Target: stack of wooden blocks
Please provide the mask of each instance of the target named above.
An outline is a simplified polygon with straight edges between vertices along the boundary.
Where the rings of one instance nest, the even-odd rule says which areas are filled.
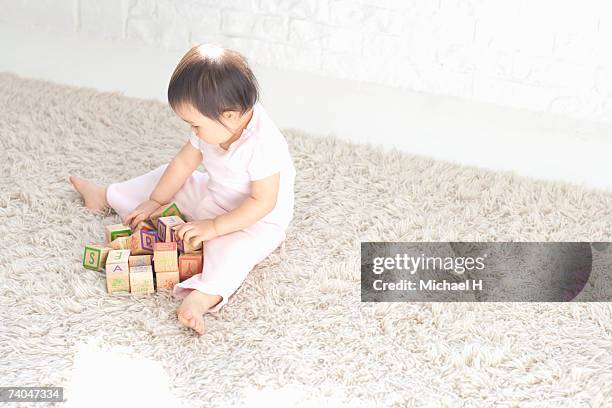
[[[146,220],[139,223],[133,232],[129,226],[121,224],[109,225],[105,227],[105,244],[89,244],[84,247],[83,266],[88,269],[96,271],[106,270],[107,292],[130,292],[136,294],[149,294],[161,288],[173,289],[174,285],[202,272],[203,264],[203,244],[193,246],[179,239],[175,234],[175,228],[185,223],[185,219],[175,203],[170,203]]]

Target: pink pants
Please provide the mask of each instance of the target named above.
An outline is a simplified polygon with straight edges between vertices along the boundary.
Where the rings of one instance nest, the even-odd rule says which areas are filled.
[[[222,301],[208,310],[215,313],[228,302],[228,298],[237,290],[253,267],[262,261],[286,239],[285,231],[281,226],[265,222],[257,222],[247,228],[217,237],[204,243],[203,268],[202,272],[176,285],[173,291],[175,297],[182,298],[194,289],[209,294],[222,296]],[[207,188],[208,174],[195,170],[171,200],[175,202],[188,221],[213,218],[227,211],[217,205]],[[145,174],[123,182],[109,184],[107,191],[107,202],[122,219],[142,202],[147,200],[169,164],[165,164]]]

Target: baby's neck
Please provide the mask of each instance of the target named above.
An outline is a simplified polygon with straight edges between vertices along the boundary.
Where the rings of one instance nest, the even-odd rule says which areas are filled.
[[[253,115],[253,109],[252,109],[247,113],[245,114],[246,118],[243,123],[232,137],[227,141],[223,143],[220,143],[219,146],[225,150],[228,150],[230,145],[235,141],[239,139],[242,134],[242,133],[248,124],[251,119]]]

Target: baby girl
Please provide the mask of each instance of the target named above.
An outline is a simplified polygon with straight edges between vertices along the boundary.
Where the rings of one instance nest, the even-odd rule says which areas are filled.
[[[168,89],[169,105],[179,117],[190,125],[193,133],[171,161],[147,173],[126,181],[114,183],[104,187],[71,175],[70,181],[81,195],[87,208],[98,211],[110,207],[132,228],[168,203],[176,202],[187,222],[177,229],[178,236],[192,244],[204,243],[204,260],[202,272],[176,285],[172,295],[184,299],[177,311],[178,321],[200,334],[204,333],[203,315],[207,312],[216,312],[227,303],[229,297],[237,290],[253,267],[274,251],[286,238],[286,230],[293,217],[295,168],[285,138],[270,118],[259,101],[258,84],[244,57],[240,53],[211,44],[201,44],[189,50],[180,61],[171,78]],[[202,162],[206,173],[196,170]]]

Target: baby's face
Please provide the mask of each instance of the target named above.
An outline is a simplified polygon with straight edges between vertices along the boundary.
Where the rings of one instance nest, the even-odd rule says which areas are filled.
[[[225,127],[200,113],[190,104],[184,104],[176,108],[175,113],[185,121],[191,125],[191,129],[197,137],[210,144],[217,144],[226,142],[232,137],[234,132],[240,126],[240,116],[239,112],[228,111],[223,113],[222,119],[233,132],[228,131]]]

